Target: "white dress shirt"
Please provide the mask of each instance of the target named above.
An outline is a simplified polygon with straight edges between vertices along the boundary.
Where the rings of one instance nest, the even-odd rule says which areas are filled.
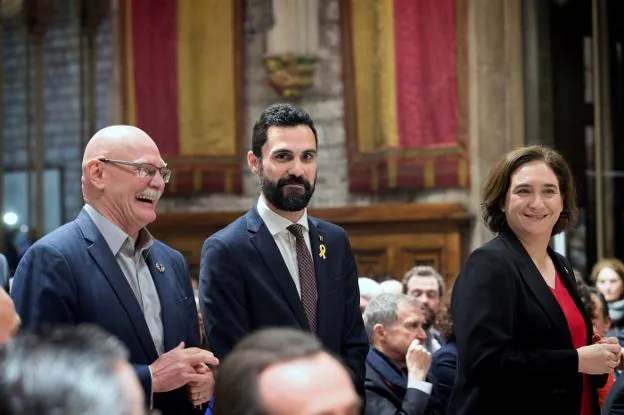
[[[301,295],[299,272],[296,250],[296,237],[286,228],[294,223],[279,215],[270,209],[263,195],[261,195],[257,204],[257,209],[259,214],[273,237],[285,263],[290,273],[300,297]],[[307,212],[306,208],[301,218],[296,222],[304,227],[305,232],[303,233],[306,245],[312,256],[311,249]]]

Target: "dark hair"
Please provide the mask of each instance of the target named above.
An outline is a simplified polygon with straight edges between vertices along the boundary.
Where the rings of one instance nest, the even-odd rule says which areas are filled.
[[[557,177],[560,191],[563,200],[563,209],[552,231],[552,235],[571,228],[575,223],[577,218],[576,193],[571,171],[568,164],[557,151],[543,146],[529,146],[510,151],[501,158],[492,169],[484,185],[482,202],[483,220],[490,231],[497,233],[507,226],[506,217],[502,210],[511,182],[511,178],[515,171],[523,165],[535,161],[542,161],[547,164]]]
[[[438,285],[438,293],[440,298],[444,295],[445,287],[445,283],[444,279],[432,266],[426,265],[417,265],[405,273],[402,283],[403,283],[404,291],[407,295],[408,284],[411,279],[415,277],[422,277],[426,278],[430,277],[434,277]]]
[[[316,144],[318,147],[318,141],[317,132],[312,119],[308,113],[294,105],[287,103],[277,103],[271,105],[265,109],[259,118],[255,123],[253,127],[252,144],[252,152],[257,158],[261,158],[262,154],[262,148],[267,140],[268,129],[273,126],[277,127],[290,126],[307,125],[312,131],[314,135]]]
[[[591,292],[593,288],[588,286],[582,279],[576,277],[576,282],[577,290],[584,306],[589,316],[593,319],[595,315],[595,306],[592,300],[591,296]]]
[[[598,296],[600,303],[600,314],[601,314],[603,318],[610,318],[608,304],[603,294],[598,291],[595,287],[589,287],[588,290],[590,297],[590,299],[592,295],[594,295]],[[594,315],[596,314],[592,314],[592,318]],[[593,300],[592,303],[593,305]]]
[[[55,413],[66,415],[107,415],[111,414],[128,415],[132,413],[132,398],[119,379],[117,363],[127,361],[128,352],[119,340],[97,327],[86,325],[82,326],[57,327],[36,332],[22,332],[0,350],[0,415],[43,415]]]
[[[438,329],[443,337],[448,342],[455,341],[455,337],[453,323],[451,308],[451,303],[452,293],[449,291],[441,300],[440,308],[436,317],[436,321]]]
[[[608,268],[612,269],[624,283],[624,264],[619,260],[615,258],[604,258],[597,262],[593,267],[590,276],[591,281],[596,282],[599,274],[603,269]]]
[[[315,336],[305,332],[289,328],[268,328],[259,330],[242,340],[225,359],[219,368],[216,378],[213,415],[226,415],[230,414],[245,415],[263,415],[267,413],[258,394],[258,379],[261,373],[269,366],[276,363],[314,356],[324,351],[322,344]]]

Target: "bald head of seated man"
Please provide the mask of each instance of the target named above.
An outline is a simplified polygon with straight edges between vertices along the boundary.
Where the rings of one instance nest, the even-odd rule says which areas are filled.
[[[228,356],[220,367],[215,386],[215,404],[213,415],[241,414],[256,415],[360,415],[361,404],[350,377],[344,366],[335,358],[325,351],[317,338],[308,333],[288,328],[270,328],[257,331],[241,341]]]

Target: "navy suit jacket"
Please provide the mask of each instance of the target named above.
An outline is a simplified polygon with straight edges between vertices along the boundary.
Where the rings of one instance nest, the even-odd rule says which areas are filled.
[[[46,325],[91,323],[101,327],[121,340],[129,350],[131,362],[134,366],[146,394],[146,403],[150,402],[151,380],[148,365],[154,362],[158,356],[139,303],[109,247],[87,212],[83,209],[75,220],[57,229],[38,241],[27,250],[16,271],[11,294],[24,328],[28,328]],[[165,350],[170,350],[184,340],[186,347],[199,346],[199,323],[188,269],[182,254],[156,240],[145,256],[160,298]],[[154,394],[153,407],[161,410],[163,415],[194,413],[184,387],[171,392]]]
[[[366,393],[366,404],[364,415],[439,415],[444,413],[441,409],[441,404],[438,398],[437,381],[432,374],[428,373],[425,380],[432,384],[432,393],[428,394],[416,388],[407,388],[408,379],[406,374],[401,371],[393,364],[378,350],[371,348],[368,354],[366,362],[366,379],[365,383]]]
[[[201,305],[207,337],[217,358],[224,358],[240,339],[261,327],[289,326],[309,331],[309,325],[296,287],[273,237],[254,207],[243,216],[206,240],[202,250],[200,270],[200,285]],[[328,350],[341,357],[351,371],[357,389],[362,396],[365,372],[364,363],[369,346],[359,309],[359,293],[355,260],[346,233],[338,226],[309,216],[309,233],[315,269],[318,295],[317,312],[318,330],[317,335]],[[325,259],[321,255],[321,243],[325,248]]]
[[[453,340],[444,345],[433,354],[432,361],[430,369],[430,373],[435,377],[437,381],[439,397],[443,408],[446,410],[455,383],[457,372],[457,368],[458,352],[456,343]]]

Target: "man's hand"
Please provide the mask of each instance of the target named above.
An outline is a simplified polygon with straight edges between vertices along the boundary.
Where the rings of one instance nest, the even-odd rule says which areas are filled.
[[[419,339],[414,339],[410,345],[406,354],[406,364],[408,371],[408,378],[421,381],[424,381],[431,365],[431,355],[424,346],[420,345]]]
[[[211,352],[194,347],[184,349],[184,342],[181,342],[177,347],[161,355],[150,367],[152,378],[152,393],[172,391],[193,382],[202,383],[206,383],[207,374],[198,372],[197,368],[206,364],[215,366],[219,364],[218,360]],[[212,373],[208,376],[212,377]]]
[[[204,377],[204,381],[201,382],[195,381],[188,383],[188,391],[189,399],[194,406],[199,406],[211,399],[214,389],[214,374],[210,368],[206,364],[202,364],[195,367],[196,372]]]

